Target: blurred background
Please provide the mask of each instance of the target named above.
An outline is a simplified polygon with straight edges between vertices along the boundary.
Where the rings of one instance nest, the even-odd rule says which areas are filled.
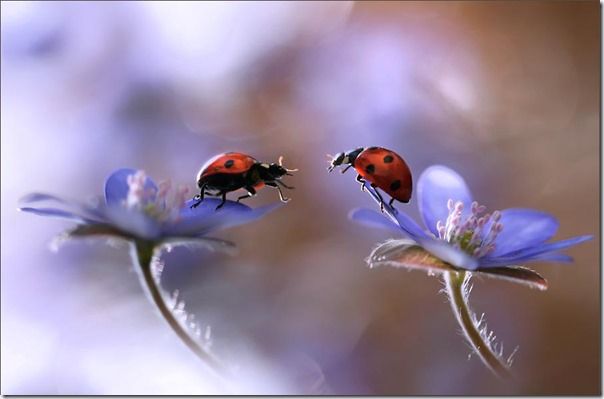
[[[1,2],[1,26],[2,394],[198,394],[205,393],[457,394],[601,394],[599,169],[600,7],[599,2],[557,1],[467,2],[225,2]],[[534,264],[549,281],[549,291],[541,292],[501,281],[475,280],[471,303],[477,313],[485,312],[490,326],[510,350],[517,346],[513,382],[497,381],[470,352],[460,333],[436,278],[396,269],[369,269],[363,261],[375,245],[391,237],[391,233],[359,227],[346,218],[351,208],[376,206],[354,181],[354,175],[326,174],[326,154],[372,145],[385,146],[403,155],[416,177],[429,165],[442,162],[462,173],[478,199],[490,208],[529,207],[551,212],[561,220],[557,239],[592,233],[596,239],[567,251],[576,259],[573,265]],[[211,351],[241,374],[237,385],[227,392],[161,320],[143,294],[125,246],[111,247],[102,241],[73,241],[52,253],[48,244],[71,223],[16,212],[19,197],[36,190],[82,201],[102,193],[104,178],[114,169],[127,166],[143,169],[157,180],[168,179],[194,188],[197,170],[210,156],[225,151],[241,151],[270,162],[284,154],[286,166],[301,170],[285,182],[296,186],[291,203],[257,222],[221,232],[216,236],[237,242],[241,252],[236,257],[178,248],[164,256],[163,286],[168,293],[177,290],[204,330],[210,328]],[[247,203],[253,206],[278,201],[277,193],[269,188]],[[419,218],[415,198],[402,209]]]

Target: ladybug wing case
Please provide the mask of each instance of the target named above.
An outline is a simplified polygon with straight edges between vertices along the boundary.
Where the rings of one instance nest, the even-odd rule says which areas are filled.
[[[394,198],[405,203],[410,200],[412,191],[412,178],[410,170],[405,161],[397,154],[389,150],[382,148],[372,148],[364,151],[356,158],[354,167],[357,171],[365,180],[379,188]]]
[[[223,173],[230,174],[237,174],[245,172],[251,168],[257,161],[250,156],[240,153],[232,152],[217,155],[206,162],[206,163],[201,169],[198,180],[200,178],[215,174]]]

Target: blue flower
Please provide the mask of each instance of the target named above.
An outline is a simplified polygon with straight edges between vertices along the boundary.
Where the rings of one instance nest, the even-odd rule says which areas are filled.
[[[513,208],[487,213],[486,208],[474,201],[471,193],[463,178],[456,172],[444,166],[434,165],[423,172],[418,180],[417,197],[420,213],[426,229],[422,228],[409,216],[385,204],[384,214],[368,209],[356,209],[350,214],[351,219],[368,225],[393,229],[404,233],[437,260],[459,269],[473,271],[493,271],[531,261],[571,262],[572,258],[559,251],[593,238],[590,234],[553,242],[548,242],[555,234],[559,225],[558,221],[554,216],[537,210]],[[386,249],[391,256],[396,246],[392,241],[388,247],[379,251],[383,260],[388,260]],[[364,186],[377,202],[380,202],[373,188]],[[400,243],[409,247],[410,241]],[[380,260],[373,256],[374,261]]]
[[[183,187],[172,189],[170,182],[163,182],[158,185],[143,172],[132,169],[119,169],[110,175],[105,184],[105,198],[94,205],[83,205],[46,194],[30,194],[21,200],[26,205],[19,210],[39,215],[65,218],[79,223],[76,228],[64,234],[63,238],[99,236],[108,236],[128,240],[132,248],[131,254],[142,285],[150,299],[164,319],[183,342],[212,370],[222,377],[229,377],[231,372],[190,334],[191,322],[182,321],[181,313],[175,313],[172,305],[168,304],[160,288],[159,279],[163,265],[159,259],[163,247],[176,245],[197,246],[229,252],[236,247],[229,242],[205,236],[217,230],[257,220],[280,205],[279,203],[254,209],[236,202],[228,201],[218,210],[214,209],[221,201],[214,199],[205,199],[198,207],[190,208],[195,200],[187,200],[187,189]],[[43,207],[38,204],[53,203],[52,207]]]
[[[215,209],[220,200],[214,199],[205,199],[200,206],[191,209],[192,199],[187,200],[187,189],[182,187],[173,189],[169,181],[157,184],[142,171],[124,168],[113,172],[106,180],[104,201],[99,201],[94,205],[83,205],[46,194],[30,194],[20,201],[25,205],[19,210],[39,215],[59,217],[75,221],[79,224],[77,228],[70,232],[71,236],[109,235],[135,241],[149,242],[155,245],[184,243],[189,244],[201,244],[217,249],[232,247],[231,243],[204,236],[217,230],[250,222],[258,219],[280,205],[276,204],[253,209],[245,205],[228,200],[220,210]],[[41,206],[42,203],[51,203],[49,207]]]
[[[531,261],[569,262],[573,259],[559,251],[593,238],[586,235],[555,242],[548,242],[556,233],[559,224],[556,218],[541,211],[515,208],[487,213],[485,207],[474,201],[469,189],[462,177],[454,171],[444,166],[434,165],[423,172],[418,180],[417,199],[425,230],[409,216],[384,203],[384,214],[368,209],[359,209],[351,211],[350,218],[367,225],[392,229],[411,238],[386,241],[373,250],[367,261],[372,268],[381,265],[423,270],[430,274],[442,276],[454,315],[471,347],[481,360],[495,375],[505,378],[510,376],[510,366],[515,351],[506,359],[503,355],[503,346],[494,340],[494,334],[488,330],[483,317],[478,318],[469,308],[470,277],[475,273],[523,284],[543,290],[547,288],[547,281],[534,271],[518,264]],[[364,187],[379,205],[382,201],[373,187],[364,184]]]

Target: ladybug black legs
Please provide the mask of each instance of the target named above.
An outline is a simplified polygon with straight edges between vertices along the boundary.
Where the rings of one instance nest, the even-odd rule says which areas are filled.
[[[222,192],[222,200],[220,204],[214,209],[217,210],[223,207],[226,202],[226,192]]]
[[[196,201],[196,202],[191,205],[190,208],[193,209],[199,206],[203,200],[201,195],[199,193],[198,195],[194,195],[196,196],[192,199]]]
[[[279,192],[279,194],[281,202],[286,203],[291,199],[284,196],[282,191],[278,184],[274,182],[265,182],[266,185],[272,187],[277,188],[277,189]]]
[[[365,181],[359,173],[356,177],[356,181],[361,184],[361,189],[364,193],[365,189]]]
[[[248,194],[239,197],[236,202],[240,202],[243,199],[252,197],[256,195],[256,190],[252,187],[245,187],[245,188],[248,192]]]
[[[275,180],[276,183],[281,186],[288,189],[295,189],[295,187],[286,185],[286,184],[279,180]]]
[[[200,189],[200,194],[197,195],[193,198],[196,202],[191,205],[190,207],[191,209],[195,208],[201,204],[203,202],[204,198],[205,191],[206,185],[203,185]]]
[[[384,209],[384,202],[383,198],[380,193],[376,188],[376,186],[372,184],[373,185],[371,185],[380,201],[380,209],[383,213]]]
[[[383,213],[384,209],[385,203],[382,196],[381,195],[376,186],[377,185],[371,184],[371,186],[374,190],[380,202],[380,209]],[[361,186],[361,190],[364,192],[366,188],[365,186],[366,182],[362,177],[361,175],[357,175],[356,180]],[[389,202],[389,206],[393,207],[392,206],[394,199],[393,197]]]
[[[395,199],[393,196],[389,202],[389,205],[392,210],[393,213],[396,214],[398,213],[398,211],[393,205],[393,204],[395,200]]]
[[[352,167],[352,164],[350,164],[344,168],[341,172],[342,174],[346,173],[346,171]]]

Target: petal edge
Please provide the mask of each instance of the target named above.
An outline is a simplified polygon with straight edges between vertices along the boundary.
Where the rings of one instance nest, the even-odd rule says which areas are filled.
[[[438,235],[436,228],[436,224],[440,220],[444,223],[449,213],[447,206],[447,202],[450,198],[454,201],[461,201],[464,205],[464,214],[467,214],[473,198],[470,190],[462,176],[452,169],[442,165],[432,165],[422,172],[419,178],[417,188],[417,196],[420,213],[425,225],[434,235]]]
[[[110,206],[121,205],[122,201],[126,199],[129,191],[128,176],[135,174],[139,170],[130,168],[122,168],[115,171],[108,176],[105,182],[104,190],[106,203]],[[157,193],[158,188],[153,180],[149,177],[147,177],[145,183],[145,189],[152,189]]]

